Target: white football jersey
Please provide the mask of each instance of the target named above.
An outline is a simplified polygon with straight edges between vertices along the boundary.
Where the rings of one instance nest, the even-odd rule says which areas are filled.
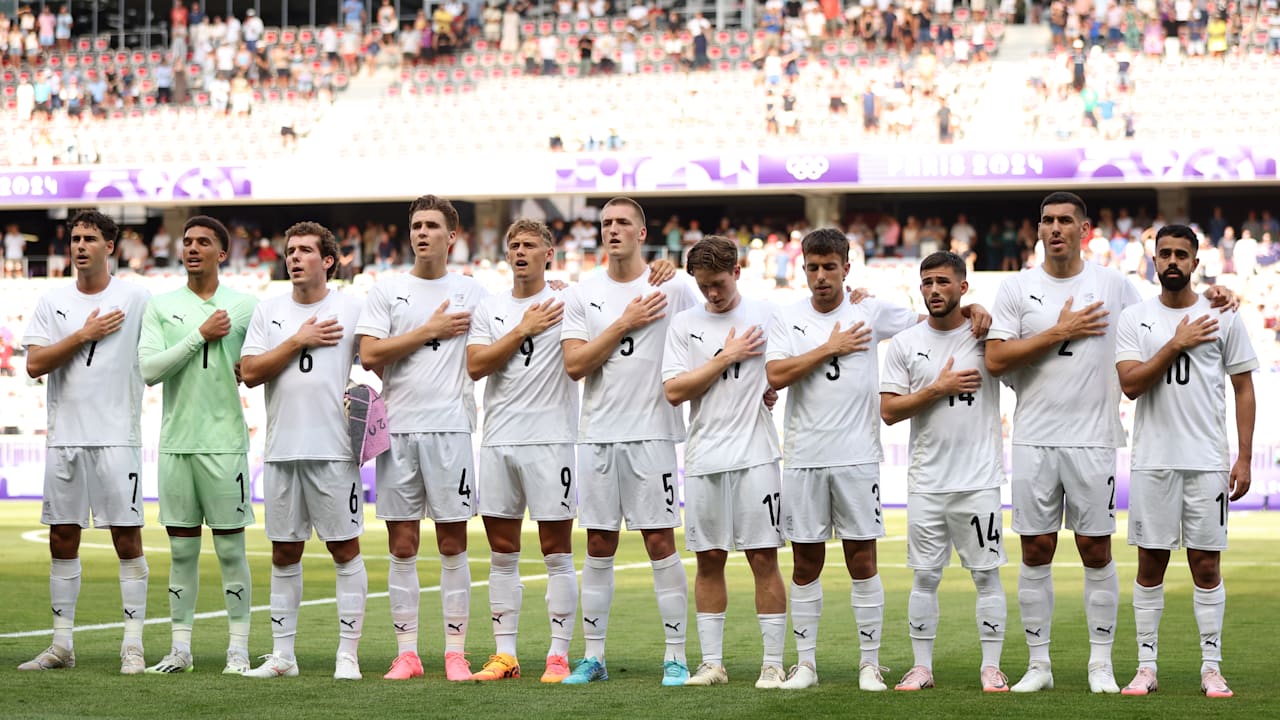
[[[784,464],[790,468],[817,468],[878,462],[882,461],[878,384],[878,344],[919,322],[919,312],[870,297],[855,305],[846,301],[829,313],[821,313],[813,307],[810,297],[779,309],[769,337],[766,361],[783,360],[804,354],[827,342],[837,321],[844,331],[860,322],[872,329],[872,347],[866,351],[832,359],[788,388],[784,427]]]
[[[48,447],[123,446],[141,446],[140,421],[144,385],[140,371],[138,345],[149,292],[140,286],[112,277],[104,291],[94,295],[82,294],[73,283],[50,291],[39,299],[22,341],[23,345],[49,347],[80,330],[91,313],[98,309],[100,316],[119,309],[126,315],[119,330],[95,342],[85,343],[71,360],[47,374],[47,443]]]
[[[601,271],[565,292],[565,307],[561,339],[591,341],[618,319],[632,300],[661,290],[666,296],[665,316],[626,336],[605,363],[585,378],[579,437],[579,442],[604,443],[662,440],[683,441],[684,431],[681,414],[666,401],[662,387],[661,369],[667,330],[674,316],[697,303],[694,289],[678,278],[655,288],[649,284],[648,273],[629,283],[619,283]]]
[[[476,424],[474,385],[466,371],[466,335],[431,341],[411,354],[385,367],[383,373],[383,397],[387,407],[389,430],[395,434],[431,432],[474,432]],[[448,272],[443,278],[428,280],[405,274],[384,279],[372,286],[355,332],[381,340],[404,334],[426,323],[447,299],[450,312],[474,311],[487,292],[473,278]]]
[[[688,440],[685,452],[686,474],[703,475],[741,469],[776,461],[780,458],[779,444],[771,415],[762,400],[768,386],[763,354],[734,364],[701,397],[690,402]],[[727,336],[731,328],[740,337],[756,326],[767,336],[774,306],[766,301],[743,298],[733,310],[720,314],[710,313],[702,305],[687,309],[674,317],[667,334],[662,373],[663,381],[703,366],[722,351]]]
[[[356,353],[355,335],[362,304],[359,299],[331,289],[323,300],[309,305],[300,305],[288,294],[264,300],[255,308],[241,353],[242,357],[260,355],[278,346],[297,332],[304,322],[313,317],[321,321],[333,318],[343,327],[343,337],[337,345],[305,349],[277,376],[265,384],[267,408],[266,438],[264,460],[269,461],[308,460],[351,460],[352,454],[343,399]]]
[[[1258,368],[1259,363],[1239,313],[1211,310],[1209,301],[1202,297],[1190,308],[1175,309],[1165,306],[1156,296],[1128,309],[1121,316],[1117,332],[1115,361],[1145,361],[1152,357],[1172,338],[1179,323],[1186,317],[1193,321],[1207,314],[1219,320],[1217,340],[1198,345],[1180,355],[1162,377],[1136,401],[1131,467],[1136,470],[1173,469],[1195,471],[1226,471],[1231,468],[1226,427],[1226,376],[1249,372]]]
[[[1000,412],[999,381],[985,370],[985,341],[973,336],[970,323],[966,321],[960,328],[947,332],[940,331],[923,322],[899,334],[890,341],[883,365],[880,392],[907,395],[921,391],[936,380],[949,358],[954,358],[953,371],[976,369],[982,374],[982,384],[978,392],[953,395],[937,401],[911,418],[908,493],[945,493],[997,487],[1004,482]]]
[[[1002,377],[1017,393],[1013,438],[1015,444],[1060,447],[1119,447],[1125,442],[1119,418],[1119,380],[1114,368],[1116,328],[1122,309],[1141,301],[1134,286],[1118,271],[1085,262],[1083,271],[1072,278],[1060,279],[1048,275],[1042,267],[1025,270],[1005,279],[999,288],[992,312],[993,321],[987,337],[992,341],[1029,338],[1054,327],[1069,296],[1075,311],[1100,300],[1108,313],[1105,335],[1066,341],[1037,360]]]
[[[558,323],[534,337],[524,339],[518,351],[502,368],[486,377],[484,392],[485,415],[482,444],[486,446],[556,443],[572,443],[576,441],[579,406],[578,387],[565,371],[560,339],[561,327]],[[561,299],[561,294],[545,286],[542,291],[529,298],[518,299],[507,293],[486,297],[473,313],[468,345],[490,345],[514,330],[530,307],[552,298]]]

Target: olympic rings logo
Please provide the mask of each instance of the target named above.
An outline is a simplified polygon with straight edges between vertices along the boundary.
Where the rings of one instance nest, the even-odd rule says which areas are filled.
[[[804,181],[817,180],[824,176],[830,168],[830,162],[826,156],[805,156],[789,156],[785,164],[786,171],[797,180]]]

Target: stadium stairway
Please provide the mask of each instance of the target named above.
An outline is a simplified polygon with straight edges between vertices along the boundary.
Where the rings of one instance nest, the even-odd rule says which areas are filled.
[[[1022,25],[1010,24],[1006,29],[999,53],[993,61],[990,73],[985,85],[985,90],[973,108],[971,117],[964,130],[965,143],[998,147],[1006,146],[1008,137],[1023,137],[1026,132],[1022,105],[1029,72],[1027,64],[1033,53],[1044,53],[1049,47],[1051,36],[1047,25]]]
[[[357,72],[351,76],[347,87],[333,104],[324,110],[322,117],[308,119],[312,126],[306,136],[299,139],[298,155],[310,156],[314,153],[327,154],[335,147],[350,143],[354,128],[376,126],[377,118],[370,115],[379,112],[380,100],[385,97],[387,85],[398,75],[398,70],[380,69],[372,76],[365,72]]]

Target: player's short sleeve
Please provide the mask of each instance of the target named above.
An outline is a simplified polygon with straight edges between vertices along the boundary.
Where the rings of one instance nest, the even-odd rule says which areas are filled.
[[[992,322],[987,335],[988,340],[1012,340],[1021,337],[1021,313],[1017,298],[1017,283],[1016,278],[1008,278],[1002,282],[998,289],[991,311]]]
[[[881,375],[880,392],[901,395],[910,395],[910,372],[907,361],[908,355],[903,337],[899,336],[892,339],[883,360]]]
[[[1122,307],[1127,308],[1136,305],[1142,302],[1142,297],[1134,283],[1126,277],[1123,281],[1122,286]]]
[[[662,379],[664,383],[669,380],[689,370],[688,336],[683,316],[677,315],[671,322],[668,328],[663,356],[662,369]]]
[[[355,333],[383,340],[391,335],[391,305],[388,301],[388,294],[384,284],[374,284],[369,293],[360,314],[356,327]]]
[[[1239,313],[1235,312],[1223,313],[1220,323],[1226,326],[1224,357],[1227,375],[1235,375],[1251,372],[1259,367],[1259,362],[1248,335],[1247,329],[1243,320]]]
[[[1137,361],[1142,362],[1146,360],[1142,353],[1139,335],[1137,331],[1139,315],[1135,306],[1122,311],[1116,330],[1116,352],[1115,361],[1118,363],[1126,361]]]
[[[920,320],[920,313],[908,307],[887,303],[874,298],[868,298],[862,302],[871,303],[872,329],[876,338],[890,338],[907,329],[916,325]]]
[[[51,305],[46,296],[40,298],[32,315],[31,321],[26,329],[22,342],[23,346],[47,346],[53,344],[51,314]]]
[[[251,317],[242,348],[241,358],[259,355],[266,352],[270,349],[267,345],[268,341],[266,313],[264,311],[265,304],[259,304],[255,308]]]
[[[771,361],[784,360],[792,357],[796,354],[792,342],[785,310],[777,308],[772,315],[768,324],[766,353],[765,357],[766,363]]]
[[[587,341],[591,339],[589,335],[580,286],[571,289],[564,294],[564,310],[562,322],[561,341],[573,339]]]
[[[483,300],[476,308],[472,314],[467,342],[467,345],[491,345],[494,340],[492,329],[491,312],[491,301]]]

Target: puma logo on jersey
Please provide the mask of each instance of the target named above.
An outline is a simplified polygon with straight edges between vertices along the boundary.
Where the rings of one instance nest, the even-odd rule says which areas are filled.
[[[590,624],[593,628],[598,626],[597,625],[599,618],[588,618],[584,616],[583,621],[586,624]]]
[[[55,310],[55,315],[60,316],[65,320],[68,319],[66,314],[64,311],[60,310]]]
[[[806,335],[807,326],[802,327],[798,325],[793,325],[791,328],[799,332],[803,335]]]
[[[271,320],[270,323],[282,329],[282,322],[277,320]]]
[[[501,323],[505,325],[505,319],[502,317],[494,315],[494,320],[499,323]]]
[[[589,305],[599,311],[603,312],[603,300],[599,303],[590,302]]]
[[[406,306],[410,305],[410,295],[404,296],[395,296],[395,302],[403,302]]]
[[[172,314],[171,318],[176,320],[180,323],[185,323],[185,316],[180,316],[176,314]]]
[[[1043,294],[1040,298],[1032,294],[1029,294],[1030,299],[1034,300],[1042,306],[1044,305],[1043,300]]]
[[[930,355],[932,351],[931,349],[926,352],[918,352],[915,354],[919,357],[922,357],[927,360],[930,360]]]
[[[664,623],[664,627],[668,628],[677,633],[680,631],[680,623]]]
[[[699,341],[700,342],[704,342],[703,336],[702,334],[698,334],[690,333],[690,337]]]
[[[1140,327],[1146,328],[1149,332],[1153,331],[1153,323],[1140,323]]]
[[[985,627],[989,628],[993,632],[998,632],[999,627],[997,624],[993,624],[987,621],[983,621],[982,624]]]
[[[229,589],[224,589],[225,594],[235,596],[239,600],[243,600],[242,594],[244,590],[244,587],[238,590],[234,590],[227,588]]]
[[[447,623],[447,628],[452,631],[456,633],[462,633],[463,624],[457,624]]]

